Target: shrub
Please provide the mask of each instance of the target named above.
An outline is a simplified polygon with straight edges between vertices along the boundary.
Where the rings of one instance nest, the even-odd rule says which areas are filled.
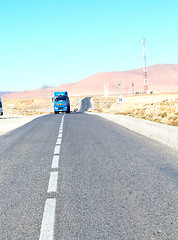
[[[167,112],[163,112],[161,115],[162,118],[165,118],[167,116]]]

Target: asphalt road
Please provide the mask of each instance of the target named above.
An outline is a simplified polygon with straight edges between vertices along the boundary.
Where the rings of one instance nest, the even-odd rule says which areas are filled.
[[[91,102],[90,101],[91,97],[85,97],[85,98],[81,100],[81,104],[79,112],[80,110],[80,112],[84,112],[87,111],[90,107],[91,109]]]
[[[178,201],[177,194],[178,179],[177,172],[177,166],[173,164],[177,159],[177,153],[165,146],[99,117],[82,113],[73,113],[69,114],[49,115],[38,118],[27,124],[7,134],[0,136],[0,240],[27,240],[37,239],[44,240],[93,240],[97,239],[106,240],[134,239],[139,240],[150,239],[173,240],[178,239],[178,225],[176,221]]]

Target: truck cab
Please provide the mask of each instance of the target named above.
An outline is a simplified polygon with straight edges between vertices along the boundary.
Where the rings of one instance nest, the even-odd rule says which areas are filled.
[[[54,113],[57,114],[60,112],[63,112],[70,113],[70,101],[68,95],[68,93],[66,92],[54,92]]]
[[[0,97],[0,113],[1,117],[3,115],[2,102]]]

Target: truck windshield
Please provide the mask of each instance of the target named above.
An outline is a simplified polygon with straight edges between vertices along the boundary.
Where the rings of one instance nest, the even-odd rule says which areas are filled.
[[[56,102],[61,101],[61,100],[66,101],[66,96],[57,96],[55,99]]]

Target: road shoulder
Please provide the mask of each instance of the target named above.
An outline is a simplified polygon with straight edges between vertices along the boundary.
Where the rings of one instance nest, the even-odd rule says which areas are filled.
[[[2,135],[10,131],[22,126],[31,121],[39,117],[39,115],[33,116],[25,116],[14,115],[10,116],[2,116],[0,119],[0,135]]]
[[[154,122],[133,117],[125,115],[119,115],[104,113],[88,113],[90,114],[94,114],[101,117],[105,118],[109,120],[125,127],[128,129],[148,137],[164,144],[178,151],[178,127],[171,126]]]

